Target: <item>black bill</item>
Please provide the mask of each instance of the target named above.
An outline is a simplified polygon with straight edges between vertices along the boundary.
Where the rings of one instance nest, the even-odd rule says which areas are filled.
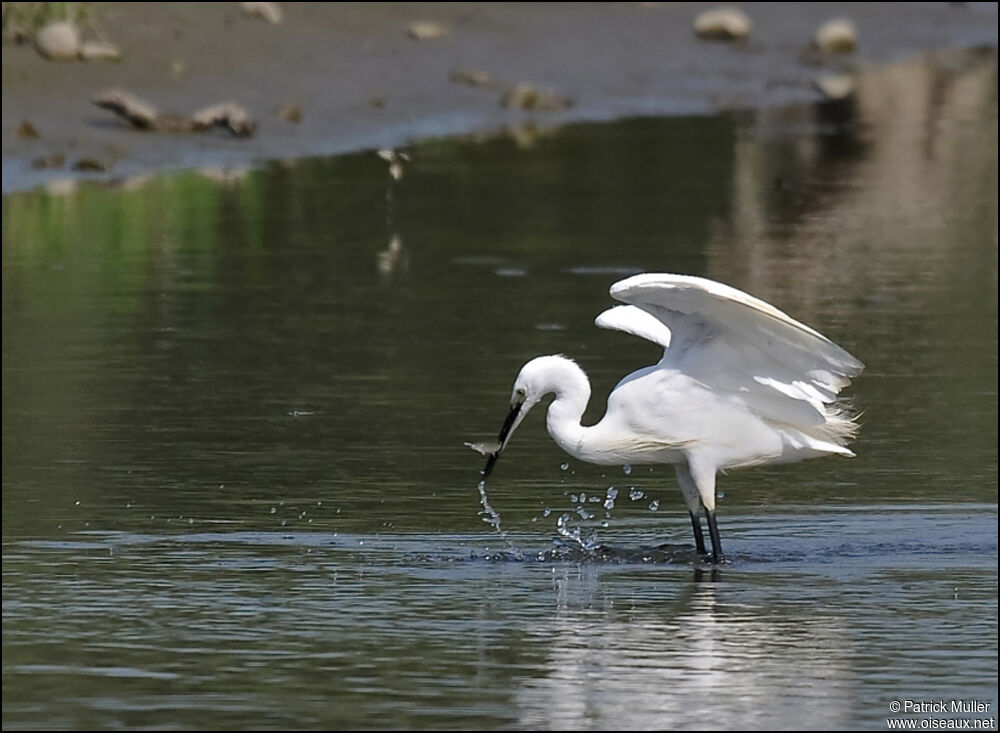
[[[508,436],[522,408],[523,402],[519,401],[513,405],[504,422],[498,436],[498,446],[495,451],[488,455],[487,463],[481,473],[483,479],[487,478],[490,474],[500,454],[504,447]]]

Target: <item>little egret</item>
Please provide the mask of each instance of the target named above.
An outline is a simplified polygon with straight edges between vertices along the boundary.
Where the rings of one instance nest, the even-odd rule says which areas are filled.
[[[555,393],[546,416],[547,431],[563,450],[581,461],[605,465],[672,463],[691,518],[697,552],[707,555],[699,514],[704,506],[712,547],[712,563],[724,561],[716,518],[716,473],[730,469],[797,461],[829,454],[854,456],[845,445],[859,430],[853,415],[836,397],[864,365],[837,344],[771,305],[735,288],[704,278],[672,274],[639,274],[613,284],[610,296],[628,305],[615,306],[597,316],[597,326],[628,332],[663,346],[663,359],[622,379],[609,395],[605,416],[590,428],[580,424],[591,393],[588,377],[574,361],[563,356],[542,356],[525,363],[515,380],[510,409],[494,446],[472,446],[489,457],[481,475],[485,481],[517,426],[544,395]]]

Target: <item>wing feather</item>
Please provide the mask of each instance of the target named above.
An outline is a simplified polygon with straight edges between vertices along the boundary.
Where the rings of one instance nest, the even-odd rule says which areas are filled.
[[[671,339],[671,332],[665,323],[647,311],[632,305],[613,307],[601,313],[595,320],[595,324],[602,328],[622,331],[645,339],[660,345],[666,350],[670,345]]]
[[[834,342],[770,304],[727,285],[694,276],[667,274],[642,274],[615,283],[610,290],[612,297],[630,305],[614,307],[597,318],[600,326],[622,330],[663,345],[666,349],[660,366],[685,372],[722,394],[729,394],[768,420],[815,430],[839,444],[857,427],[833,405],[840,391],[864,368],[862,363]],[[640,319],[630,307],[652,316],[654,320]],[[661,336],[665,329],[668,335],[665,343]]]

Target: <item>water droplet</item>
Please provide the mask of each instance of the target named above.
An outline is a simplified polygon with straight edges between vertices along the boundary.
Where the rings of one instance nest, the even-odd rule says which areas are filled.
[[[546,507],[543,512],[543,517],[549,517],[552,511],[551,508]]]
[[[580,503],[584,503],[587,501],[587,497],[585,493],[586,492],[581,492],[579,496],[579,501]]]
[[[637,501],[641,499],[645,496],[644,492],[640,490],[630,486],[629,493],[629,498],[633,501]]]
[[[717,490],[716,496],[718,500],[724,499],[725,495],[725,492],[721,490]]]
[[[276,507],[271,507],[270,510],[270,514],[275,514],[276,512]]]
[[[501,532],[501,517],[489,503],[485,489],[485,480],[481,480],[478,485],[478,489],[480,494],[480,501],[482,508],[479,514],[484,522],[491,525],[497,532]]]
[[[653,500],[649,505],[649,510],[654,512],[658,510],[659,505],[659,501],[657,500]]]
[[[568,470],[569,466],[568,462],[565,462],[560,465],[560,469],[564,471]]]
[[[570,500],[573,504],[578,502],[578,498],[576,494],[571,494],[570,496]]]
[[[628,464],[627,464],[623,466],[623,471],[625,475],[630,475],[632,472],[632,466]]]

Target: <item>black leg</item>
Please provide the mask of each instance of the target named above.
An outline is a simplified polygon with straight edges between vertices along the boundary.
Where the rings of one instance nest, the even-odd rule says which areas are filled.
[[[690,513],[697,553],[703,555],[707,554],[704,539],[703,533],[699,518],[696,513]]]
[[[706,514],[712,546],[712,560],[713,564],[718,564],[725,561],[722,551],[715,511],[706,510]]]

